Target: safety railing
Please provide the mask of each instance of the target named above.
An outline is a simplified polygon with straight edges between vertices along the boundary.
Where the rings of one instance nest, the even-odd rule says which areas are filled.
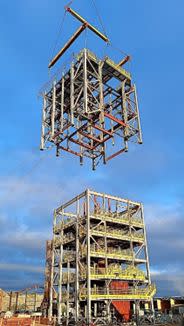
[[[113,259],[114,259],[130,260],[130,262],[133,258],[133,254],[129,252],[124,250],[125,251],[119,251],[117,250],[104,252],[106,251],[101,249],[95,250],[91,249],[90,254],[93,257],[103,257],[101,258],[105,257]]]
[[[69,233],[62,238],[59,237],[54,240],[54,246],[56,247],[67,243],[73,241],[75,241],[75,236],[72,234]]]
[[[65,244],[72,241],[75,241],[75,236],[72,234],[67,234],[67,235],[63,237],[63,244]]]
[[[76,224],[76,220],[75,220],[72,218],[67,218],[57,224],[54,228],[55,229],[53,229],[55,233],[59,233],[63,228],[63,230],[72,226],[75,224]],[[78,222],[81,222],[84,218],[85,217],[80,217],[78,220]]]
[[[98,215],[91,215],[91,217],[99,220],[103,220],[105,221],[119,224],[130,225],[137,227],[143,228],[144,226],[143,221],[140,219],[136,218],[132,218],[130,219],[126,216],[123,217],[119,216],[115,216],[115,217],[103,215],[102,216]]]
[[[106,60],[105,60],[107,64],[111,66],[111,67],[122,75],[124,75],[126,78],[131,79],[131,74],[114,62],[113,60],[108,57],[106,57]]]
[[[75,281],[76,277],[75,273],[69,273],[69,274],[66,272],[63,273],[62,282],[63,284],[70,283],[76,282]]]
[[[144,226],[143,219],[139,217],[135,217],[131,216],[131,212],[128,216],[128,213],[124,214],[120,213],[112,213],[105,211],[98,210],[94,213],[91,213],[91,217],[95,219],[107,221],[115,223],[123,224],[127,225],[131,225],[143,228]]]
[[[92,288],[91,291],[90,298],[93,300],[104,300],[108,299],[119,300],[147,300],[151,300],[154,295],[155,295],[156,291],[156,286],[153,284],[151,284],[144,288],[136,288],[130,287],[126,289],[118,288],[114,289],[110,288]],[[87,297],[87,289],[83,287],[80,291],[80,299],[84,301]]]
[[[108,57],[106,56],[104,60],[106,63],[110,65],[113,69],[117,71],[121,74],[126,76],[129,79],[131,79],[131,74],[121,67]],[[88,57],[92,60],[97,63],[99,60],[99,58],[98,60],[96,56],[95,53],[94,55],[92,51],[88,50],[87,51]],[[83,51],[81,51],[78,57],[79,60],[82,56],[83,55]]]
[[[106,237],[116,239],[131,241],[143,242],[144,240],[144,236],[143,234],[135,233],[134,234],[132,233],[130,234],[129,232],[125,233],[121,231],[123,230],[113,230],[113,229],[105,231],[99,230],[93,229],[95,230],[91,230],[91,234],[95,236],[95,235],[98,236]]]
[[[67,250],[69,251],[64,251],[63,257],[63,261],[66,262],[70,261],[68,262],[70,262],[75,260],[76,256],[76,255],[75,251],[73,251]]]
[[[125,269],[124,270],[119,266],[112,264],[114,265],[110,266],[107,268],[91,267],[90,270],[90,278],[95,280],[102,279],[111,279],[130,280],[134,280],[145,281],[146,279],[144,272],[136,267],[132,266],[129,266]],[[85,279],[87,274],[85,270],[83,270],[80,276],[81,276],[81,279]]]
[[[134,254],[131,249],[123,250],[116,248],[107,248],[107,251],[105,251],[105,248],[98,247],[97,245],[91,245],[90,250],[90,255],[93,257],[98,257],[102,258],[106,257],[108,258],[132,261],[135,255]],[[84,247],[80,250],[82,257],[85,257],[87,253],[87,249],[88,248]]]

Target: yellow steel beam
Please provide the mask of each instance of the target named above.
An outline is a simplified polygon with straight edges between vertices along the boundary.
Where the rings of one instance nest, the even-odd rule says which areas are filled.
[[[86,24],[87,27],[103,40],[106,42],[109,42],[109,39],[102,33],[92,25],[89,23],[81,16],[75,11],[71,8],[69,7],[64,8],[77,19],[81,22],[81,23]]]
[[[48,66],[48,68],[51,68],[59,59],[66,51],[71,45],[79,36],[84,30],[87,26],[88,25],[85,24],[81,25],[69,40],[64,46],[56,55],[50,62]]]

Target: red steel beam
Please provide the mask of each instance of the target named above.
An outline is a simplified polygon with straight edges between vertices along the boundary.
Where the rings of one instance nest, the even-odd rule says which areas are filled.
[[[122,121],[108,113],[104,112],[104,116],[114,121],[115,122],[116,122],[125,127],[127,127],[129,126]]]
[[[81,154],[70,149],[68,149],[62,146],[59,146],[59,148],[70,153],[80,157],[81,155]]]
[[[102,128],[97,125],[93,124],[95,125],[91,125],[92,127],[102,132],[111,136],[113,136],[113,134],[107,130]]]
[[[86,137],[95,141],[99,143],[102,143],[104,141],[102,140],[101,140],[93,136],[82,131],[79,131],[79,133],[85,137]]]
[[[61,133],[61,131],[56,132],[54,136],[53,135],[53,139],[54,139],[58,136],[63,133],[63,131],[64,131],[69,127],[73,125],[69,122],[66,126],[63,127],[63,128]]]
[[[88,144],[84,144],[84,143],[79,141],[72,138],[70,138],[70,142],[71,141],[76,144],[81,146],[89,150],[93,150],[93,147],[89,146]]]
[[[68,138],[70,141],[70,137],[71,138],[75,135],[81,131],[79,130],[83,130],[84,127],[84,129],[88,127],[88,123],[85,123],[85,124],[80,127],[80,128],[75,130],[72,134],[70,134]]]
[[[105,131],[109,132],[107,134],[109,135],[107,137],[103,139],[103,143],[104,143],[108,140],[114,136],[115,131],[116,131],[120,128],[122,127],[118,124],[116,124],[113,128],[113,133],[110,132],[111,129]],[[99,144],[98,143],[96,144],[94,144],[94,150]]]
[[[115,157],[124,152],[125,152],[125,149],[122,149],[116,152],[110,156],[106,158],[106,162]]]

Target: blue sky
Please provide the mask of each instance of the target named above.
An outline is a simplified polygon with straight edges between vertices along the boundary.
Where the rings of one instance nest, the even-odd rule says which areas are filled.
[[[183,206],[184,196],[184,168],[183,121],[184,117],[183,100],[184,71],[183,67],[184,47],[184,0],[138,0],[129,1],[115,0],[95,0],[102,17],[107,33],[113,44],[132,56],[131,71],[137,86],[144,143],[140,146],[131,146],[128,154],[120,156],[92,172],[90,162],[86,162],[85,166],[81,168],[75,158],[67,154],[62,158],[56,158],[52,152],[39,152],[39,146],[41,119],[41,102],[37,96],[40,88],[49,78],[47,66],[52,53],[60,22],[64,12],[63,7],[68,2],[57,0],[20,0],[9,2],[0,0],[0,83],[1,87],[0,170],[0,244],[1,248],[0,261],[0,287],[7,289],[20,289],[33,284],[43,282],[44,256],[45,240],[51,237],[53,209],[63,202],[78,194],[88,187],[95,190],[133,199],[144,203],[147,227],[152,277],[158,287],[158,295],[169,295],[184,294],[184,264],[183,260],[184,244],[184,210]],[[72,6],[93,23],[100,27],[90,0],[75,0]],[[62,45],[78,26],[74,19],[67,17],[55,51]],[[99,54],[104,48],[103,44],[88,33],[88,46]],[[70,51],[77,51],[85,45],[83,36]],[[109,52],[114,59],[118,59],[119,52],[110,48]],[[71,53],[63,58],[68,59]]]

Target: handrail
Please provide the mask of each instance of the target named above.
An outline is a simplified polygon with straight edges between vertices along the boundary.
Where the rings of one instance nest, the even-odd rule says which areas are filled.
[[[91,231],[92,235],[96,235],[109,237],[110,238],[115,238],[125,240],[131,241],[129,240],[140,241],[144,241],[144,235],[136,233],[137,234],[130,234],[129,232],[126,234],[121,231],[123,230],[115,230],[115,232],[112,228],[112,230],[107,230],[107,232],[99,230],[93,230]]]
[[[129,300],[138,299],[145,299],[150,300],[154,296],[156,292],[156,288],[155,284],[151,284],[144,288],[130,288],[126,289],[118,288],[120,289],[100,288],[91,289],[91,299],[105,299],[103,298],[110,299],[125,299]],[[87,296],[87,289],[83,287],[80,291],[80,298],[84,300]]]
[[[127,225],[131,224],[132,225],[139,226],[143,227],[144,225],[143,220],[139,218],[131,217],[129,219],[129,217],[125,215],[126,216],[116,215],[112,216],[109,214],[110,215],[103,214],[99,214],[95,213],[97,214],[91,214],[91,217],[97,219],[99,219],[112,222],[123,223],[121,224],[126,223]]]
[[[90,278],[97,279],[101,278],[118,279],[116,278],[122,279],[126,279],[131,280],[135,279],[138,280],[142,280],[142,281],[146,280],[146,277],[143,271],[142,271],[136,267],[132,266],[129,266],[125,269],[124,270],[119,266],[112,265],[107,268],[91,267],[90,270]],[[86,278],[86,271],[84,270],[81,274],[81,278]]]

